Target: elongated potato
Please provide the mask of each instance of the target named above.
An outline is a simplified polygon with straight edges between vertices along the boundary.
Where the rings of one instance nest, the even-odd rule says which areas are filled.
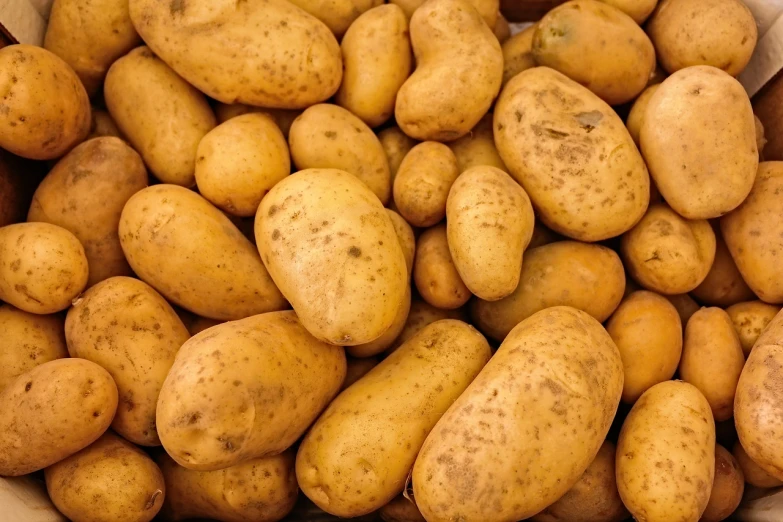
[[[504,62],[503,78],[502,82],[504,86],[515,76],[521,72],[536,66],[532,51],[533,38],[536,30],[535,23],[513,36],[502,45],[502,51]]]
[[[774,477],[765,471],[747,455],[739,440],[734,445],[732,453],[736,459],[743,473],[745,481],[753,486],[760,488],[771,488],[783,485],[783,480]]]
[[[728,518],[738,507],[742,499],[745,481],[742,470],[737,460],[726,448],[718,444],[715,448],[715,475],[713,485],[708,504],[701,518],[701,522],[720,522]]]
[[[716,240],[716,250],[714,260],[709,272],[700,285],[691,291],[691,295],[704,304],[722,307],[727,307],[740,302],[754,300],[756,296],[743,279],[718,228],[715,232]]]
[[[405,134],[397,127],[388,127],[377,134],[386,155],[389,164],[392,183],[392,187],[399,168],[404,158],[408,153],[417,143],[417,142]]]
[[[414,262],[416,246],[416,241],[413,229],[402,216],[393,210],[387,209],[386,212],[392,222],[404,255],[409,277],[411,276]]]
[[[628,131],[638,148],[640,145],[640,133],[647,107],[653,95],[661,84],[654,84],[647,87],[635,100],[627,117],[626,124]]]
[[[410,310],[405,324],[402,331],[392,345],[387,351],[387,355],[392,353],[422,329],[433,322],[445,319],[455,319],[468,322],[468,316],[464,308],[449,310],[437,308],[423,300],[418,298],[412,299]]]
[[[417,245],[417,253],[414,264],[413,276],[415,285],[422,298],[431,305],[437,308],[448,309],[459,308],[469,300],[472,294],[459,275],[450,252],[447,236],[447,228],[445,223],[425,230],[419,238]]]
[[[411,289],[408,285],[402,301],[398,308],[398,311],[392,324],[389,329],[376,339],[368,343],[346,347],[346,352],[353,357],[369,357],[377,355],[383,352],[391,346],[404,328],[409,313],[411,301]]]
[[[750,353],[754,344],[762,332],[777,314],[781,310],[780,306],[767,304],[761,301],[751,301],[735,304],[727,308],[726,311],[731,319],[740,341],[746,359]]]
[[[468,134],[448,144],[457,159],[459,172],[463,172],[472,167],[484,165],[495,167],[507,173],[507,168],[500,157],[494,142],[492,122],[492,116],[488,112]]]
[[[449,191],[460,172],[455,154],[445,145],[431,140],[414,146],[406,155],[400,165],[394,181],[393,190],[394,201],[396,208],[409,224],[418,227],[430,227],[440,222],[445,217]]]

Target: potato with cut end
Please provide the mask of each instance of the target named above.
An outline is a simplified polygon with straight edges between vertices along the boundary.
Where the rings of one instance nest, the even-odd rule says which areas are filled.
[[[464,305],[470,298],[472,294],[461,278],[451,255],[447,237],[447,224],[441,224],[424,231],[420,236],[417,243],[417,253],[414,264],[413,277],[416,288],[423,299],[433,307],[445,309],[455,309]]]
[[[469,134],[450,143],[449,145],[457,160],[459,172],[463,172],[474,166],[493,166],[507,173],[507,169],[495,147],[492,123],[492,115],[487,113]]]
[[[706,277],[699,286],[691,291],[692,296],[705,305],[728,307],[735,304],[757,298],[742,277],[717,226],[714,227],[716,239],[716,250],[713,263]]]
[[[505,86],[509,80],[521,72],[537,66],[532,53],[533,37],[536,30],[535,24],[533,24],[513,36],[503,43],[502,48],[502,52],[504,60],[504,64],[502,84]]]
[[[726,519],[734,512],[741,502],[744,491],[744,477],[743,472],[737,460],[726,448],[718,444],[715,448],[715,476],[709,501],[700,521],[705,522],[720,522]]]
[[[740,467],[745,481],[751,485],[760,488],[771,488],[778,487],[783,485],[783,481],[776,478],[768,473],[756,464],[747,454],[739,441],[734,444],[732,453]]]
[[[768,304],[761,301],[747,301],[749,302],[737,303],[725,309],[731,319],[739,338],[744,354],[746,358],[750,354],[754,344],[764,330],[781,309],[781,306]]]
[[[654,84],[647,87],[635,100],[628,115],[626,122],[626,126],[637,147],[640,145],[640,133],[647,107],[653,95],[661,84]]]
[[[414,264],[416,245],[416,240],[413,229],[401,215],[391,209],[386,209],[387,214],[391,220],[393,225],[403,252],[408,270],[409,279],[411,277]]]
[[[392,187],[399,168],[404,158],[408,153],[418,142],[409,137],[399,129],[399,127],[393,126],[385,129],[379,132],[378,136],[387,158],[389,164],[392,183]]]

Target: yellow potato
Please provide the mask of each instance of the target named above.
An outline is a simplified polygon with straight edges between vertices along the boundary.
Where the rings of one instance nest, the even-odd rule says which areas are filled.
[[[640,133],[646,110],[652,96],[660,86],[660,82],[649,86],[637,97],[632,106],[626,121],[626,126],[629,133],[637,146],[640,147]]]
[[[290,128],[293,122],[303,111],[299,110],[295,110],[260,108],[237,103],[227,104],[217,102],[215,105],[215,113],[218,123],[224,123],[232,118],[246,114],[260,112],[265,113],[273,119],[287,140]]]
[[[709,502],[699,522],[720,522],[726,519],[734,512],[741,502],[744,491],[744,475],[736,458],[725,448],[718,444],[715,448],[715,476]]]
[[[378,513],[384,522],[426,522],[426,521],[411,498],[407,498],[403,495],[399,495],[391,501],[379,509]]]
[[[492,115],[487,113],[467,135],[452,142],[449,145],[457,160],[459,172],[463,172],[474,166],[491,166],[507,172],[507,168],[500,157],[495,146],[492,125]]]
[[[395,341],[405,326],[410,309],[411,299],[411,291],[410,286],[408,286],[401,305],[398,307],[398,311],[393,323],[388,330],[375,340],[365,344],[346,347],[346,352],[353,357],[369,357],[377,355],[388,349]]]
[[[511,31],[509,23],[506,19],[502,14],[503,13],[498,13],[497,18],[493,27],[493,32],[501,45],[508,40],[511,36]]]
[[[532,52],[533,39],[536,29],[535,23],[513,36],[502,45],[502,52],[504,60],[504,64],[502,84],[505,86],[509,80],[521,72],[536,66]]]
[[[715,230],[716,242],[716,250],[713,263],[706,277],[700,285],[691,291],[692,296],[706,305],[725,307],[741,302],[756,299],[755,295],[745,282],[737,267],[719,230]]]
[[[497,21],[502,15],[499,12],[500,0],[470,0],[470,4],[477,10],[490,28],[494,28]],[[403,11],[408,19],[410,20],[416,10],[426,2],[426,0],[390,0],[390,3],[398,5]]]
[[[534,248],[555,242],[564,240],[565,238],[549,229],[538,221],[536,221],[534,225],[533,233],[528,249]]]
[[[99,137],[115,137],[124,139],[124,137],[109,113],[104,110],[97,109],[93,107],[91,111],[91,124],[90,133],[87,137],[87,140]]]
[[[207,329],[224,323],[226,321],[222,321],[196,316],[191,314],[193,318],[189,321],[182,320],[191,336],[193,336]]]
[[[440,309],[433,306],[421,299],[416,298],[412,300],[410,310],[405,324],[402,331],[389,349],[387,350],[386,355],[393,353],[398,348],[422,329],[433,322],[445,319],[455,319],[467,322],[469,317],[464,308],[460,308],[451,310]]]
[[[394,201],[397,211],[414,227],[430,227],[440,222],[446,215],[447,200],[450,189],[460,173],[459,167],[455,154],[445,145],[431,140],[414,146],[404,157],[394,180],[393,191]]]
[[[418,239],[417,248],[417,254],[414,262],[413,277],[416,288],[423,299],[432,306],[443,309],[455,309],[460,307],[468,301],[472,295],[470,291],[462,280],[452,258],[448,244],[446,223],[425,230]]]
[[[664,297],[674,305],[681,319],[684,326],[693,314],[701,308],[688,294],[677,294],[675,295],[664,295]]]
[[[737,461],[743,474],[745,481],[753,486],[760,488],[771,488],[778,487],[783,485],[783,481],[774,477],[765,471],[754,462],[747,454],[739,441],[734,444],[733,451],[733,455]]]
[[[378,133],[378,137],[386,155],[390,169],[392,185],[397,174],[399,168],[404,158],[408,153],[417,143],[417,142],[405,134],[397,127],[390,127]]]
[[[653,12],[659,0],[599,0],[618,9],[632,18],[637,24],[641,25]]]
[[[338,38],[347,34],[347,30],[355,24],[362,14],[374,8],[383,4],[383,0],[288,0],[293,4],[307,12],[324,23]]]
[[[342,391],[358,381],[380,362],[377,358],[373,357],[357,358],[349,358],[347,360],[347,366],[346,375],[341,387],[340,391]]]
[[[393,225],[405,258],[409,279],[412,273],[416,248],[416,241],[413,229],[402,216],[393,210],[387,209],[386,211]]]
[[[726,311],[731,319],[740,341],[745,357],[749,355],[753,346],[761,333],[777,314],[781,310],[780,306],[767,304],[761,301],[749,301],[735,304],[727,308]]]

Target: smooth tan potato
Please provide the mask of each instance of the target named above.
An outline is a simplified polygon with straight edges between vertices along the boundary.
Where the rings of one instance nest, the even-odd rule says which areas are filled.
[[[347,34],[347,30],[355,24],[362,14],[374,8],[383,4],[383,0],[290,0],[291,3],[299,7],[324,23],[338,38]]]
[[[751,191],[759,162],[752,108],[746,92],[739,82],[721,70],[707,66],[696,66],[681,70],[668,77],[653,94],[647,105],[640,131],[640,146],[650,173],[666,202],[679,214],[688,219],[706,219],[719,217],[738,207]]]
[[[664,295],[665,298],[674,305],[681,319],[684,326],[693,314],[700,309],[700,305],[692,299],[689,294],[678,294],[674,295]]]
[[[166,488],[161,470],[147,454],[113,433],[109,432],[84,449],[45,469],[47,491],[57,509],[70,519],[82,522],[150,522],[163,506]]]
[[[709,403],[695,386],[679,381],[666,381],[658,384],[647,390],[634,405],[623,424],[618,441],[616,470],[618,489],[623,502],[636,519],[650,522],[697,521],[708,504],[715,471],[715,427]]]
[[[480,374],[444,415],[427,438],[413,468],[414,497],[421,512],[428,521],[479,520],[520,520],[538,513],[564,495],[588,468],[606,437],[622,393],[622,363],[617,348],[599,322],[585,313],[569,307],[553,307],[533,315],[515,327]]]
[[[61,227],[47,223],[21,223],[0,228],[0,300],[28,312],[39,314],[49,314],[66,309],[85,287],[88,280],[88,263],[84,249],[78,239],[72,233]]]
[[[392,184],[392,187],[399,168],[404,158],[408,153],[417,143],[417,142],[402,132],[399,127],[390,127],[378,133],[378,137],[386,155],[389,164]]]
[[[508,174],[497,168],[489,166],[477,166],[469,169],[460,175],[451,187],[447,204],[447,241],[452,260],[461,278],[471,293],[484,300],[495,301],[510,295],[517,288],[523,263],[523,254],[532,237],[534,222],[534,212],[529,198],[523,189]]]
[[[54,360],[35,367],[13,380],[0,395],[0,476],[21,476],[44,468],[88,446],[100,437],[110,425],[117,407],[117,389],[109,373],[99,366],[87,360],[66,358]]]
[[[287,140],[290,128],[293,122],[303,111],[299,110],[274,109],[270,108],[260,108],[238,103],[228,104],[217,102],[215,105],[215,113],[218,123],[224,123],[230,119],[239,116],[250,113],[261,112],[266,114],[273,119]]]
[[[503,57],[499,42],[489,27],[482,20],[480,15],[467,0],[430,0],[414,13],[410,23],[410,35],[417,66],[413,73],[399,90],[396,102],[395,113],[397,124],[408,135],[418,140],[451,141],[467,134],[486,113],[499,91],[502,81]]]
[[[414,298],[412,300],[410,310],[405,325],[398,337],[386,353],[388,355],[392,353],[422,329],[433,322],[445,319],[456,319],[464,322],[468,322],[468,315],[464,308],[449,310],[434,307],[422,299]]]
[[[346,375],[340,390],[342,391],[358,381],[380,362],[376,357],[355,358],[349,357],[347,360],[347,366]]]
[[[781,310],[780,306],[767,304],[761,301],[750,301],[735,304],[727,308],[726,311],[731,319],[740,341],[745,357],[749,355],[754,344],[762,332],[777,314]]]
[[[533,39],[536,29],[535,24],[526,28],[522,31],[514,35],[502,44],[502,52],[504,60],[504,64],[502,84],[505,86],[509,80],[521,72],[536,66],[532,51]]]
[[[460,307],[468,301],[472,294],[459,275],[449,249],[446,224],[441,224],[423,231],[418,240],[416,257],[414,262],[413,277],[416,288],[423,299],[432,306],[443,309],[455,309]]]
[[[739,441],[734,444],[733,451],[733,455],[736,459],[742,471],[745,481],[753,486],[761,488],[771,488],[783,485],[783,481],[774,477],[765,471],[754,462],[747,454]]]
[[[493,27],[493,32],[501,45],[508,40],[511,36],[511,31],[509,23],[507,19],[501,14],[503,13],[498,13],[497,18]]]
[[[470,0],[470,4],[477,10],[490,28],[494,28],[497,20],[502,17],[499,11],[499,0]],[[403,11],[408,19],[410,20],[416,10],[426,2],[426,0],[390,0],[390,3],[398,5]]]
[[[66,62],[49,51],[37,46],[20,44],[6,46],[0,50],[0,90],[3,94],[3,109],[0,113],[0,147],[22,157],[39,160],[54,159],[62,155],[86,138],[90,130],[90,106],[87,94],[78,77]]]
[[[346,347],[346,352],[353,357],[368,357],[377,355],[388,349],[395,341],[405,326],[407,318],[409,313],[411,301],[411,290],[409,285],[401,303],[399,306],[397,314],[390,328],[374,341],[364,344]]]
[[[507,169],[495,147],[492,124],[492,115],[487,113],[468,134],[448,144],[457,159],[459,172],[463,172],[474,166],[493,166],[507,173]]]
[[[113,63],[107,75],[104,87],[104,96],[108,110],[123,134],[142,157],[153,175],[164,183],[170,183],[189,187],[195,184],[194,174],[197,148],[200,141],[216,124],[215,117],[207,101],[206,97],[176,74],[168,65],[159,59],[146,47],[139,47]]]
[[[459,167],[455,154],[444,144],[432,141],[426,141],[415,146],[406,154],[400,165],[394,180],[393,189],[394,202],[397,210],[413,227],[430,227],[440,222],[446,215],[447,200],[450,189],[460,173]]]
[[[718,229],[715,233],[716,239],[716,250],[713,263],[706,277],[700,285],[691,291],[691,295],[704,304],[714,306],[727,307],[740,302],[756,299],[755,295],[745,282],[730,254],[729,250]]]
[[[93,107],[91,111],[91,124],[90,133],[87,137],[87,140],[100,137],[115,137],[124,139],[124,137],[109,113],[105,110],[97,109]]]
[[[599,0],[618,9],[632,18],[637,24],[642,25],[647,18],[652,14],[659,0]]]
[[[416,247],[416,241],[413,229],[403,217],[393,210],[387,209],[386,211],[393,225],[405,258],[408,274],[410,279],[412,272],[414,263]]]
[[[725,448],[718,444],[715,448],[715,476],[708,504],[701,518],[701,522],[720,522],[726,519],[734,512],[741,502],[744,491],[744,475],[736,458]]]
[[[532,249],[528,249],[525,254],[518,286],[512,294],[505,298],[495,302],[476,299],[472,304],[472,314],[475,324],[483,333],[501,342],[517,324],[539,311],[554,306],[570,306],[584,311],[601,321],[607,320],[620,303],[624,293],[625,276],[620,258],[614,251],[602,246],[569,241],[561,241]]]
[[[421,514],[413,500],[402,495],[399,495],[391,501],[379,509],[378,513],[384,522],[427,522]]]
[[[660,82],[649,86],[636,98],[627,117],[626,124],[628,131],[638,148],[640,145],[640,133],[646,110],[652,96],[660,86]]]
[[[538,212],[538,216],[545,225],[556,232],[583,241],[597,241],[617,236],[634,226],[641,218],[648,205],[650,189],[649,177],[643,161],[623,123],[611,107],[587,89],[558,72],[546,67],[537,67],[518,74],[506,85],[496,104],[494,114],[495,142],[501,157],[512,175],[526,190]]]

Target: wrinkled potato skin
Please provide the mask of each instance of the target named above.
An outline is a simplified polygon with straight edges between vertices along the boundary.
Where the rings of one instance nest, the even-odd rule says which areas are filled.
[[[118,397],[117,389],[109,373],[99,366],[87,360],[66,358],[50,361],[34,368],[18,377],[7,386],[0,395],[0,462],[0,476],[21,476],[44,468],[88,446],[100,437],[109,426],[116,410]]]
[[[82,522],[150,522],[160,510],[164,501],[166,488],[161,470],[147,454],[113,433],[107,432],[90,446],[45,469],[47,490],[57,509],[70,519]]]
[[[384,522],[427,522],[424,518],[413,501],[401,495],[399,495],[391,501],[379,509],[378,513]]]
[[[403,133],[397,126],[390,127],[378,133],[378,137],[386,155],[390,169],[392,185],[392,187],[399,168],[404,158],[408,153],[417,143],[417,142]]]
[[[506,85],[495,106],[494,117],[495,140],[498,151],[512,175],[525,189],[537,210],[541,221],[555,232],[584,241],[596,241],[616,236],[631,228],[642,218],[649,202],[650,184],[645,165],[623,123],[612,108],[588,90],[555,70],[544,67],[537,67],[518,74]]]
[[[346,352],[353,357],[368,357],[377,355],[383,352],[391,346],[397,338],[404,327],[409,313],[411,301],[411,291],[410,286],[406,286],[406,291],[397,313],[393,322],[389,329],[376,339],[368,343],[359,345],[346,347]]]
[[[532,51],[533,39],[536,29],[535,24],[528,27],[510,38],[502,44],[502,52],[504,60],[504,64],[502,84],[505,86],[509,80],[521,72],[536,66]]]
[[[476,166],[491,166],[508,173],[507,169],[495,147],[492,123],[492,115],[487,113],[480,121],[467,135],[448,144],[456,158],[460,173]]]
[[[783,481],[774,477],[765,471],[754,462],[747,454],[739,441],[734,444],[733,451],[733,455],[737,461],[743,473],[744,480],[753,486],[761,488],[773,488],[783,485]]]
[[[347,34],[348,29],[353,26],[363,13],[383,4],[383,0],[289,0],[295,5],[307,12],[325,24],[338,38]]]
[[[434,307],[444,309],[455,309],[464,305],[470,298],[472,294],[460,277],[451,255],[448,243],[446,223],[425,230],[420,236],[417,245],[417,253],[414,263],[413,277],[416,288],[423,299]]]
[[[100,137],[115,137],[124,139],[124,137],[109,113],[105,110],[95,109],[93,106],[91,113],[91,126],[90,133],[87,137],[87,140]]]
[[[626,121],[626,126],[629,133],[637,146],[640,147],[640,133],[647,107],[653,95],[660,86],[660,82],[649,86],[637,97],[632,106]]]
[[[412,228],[405,219],[396,212],[390,209],[386,209],[387,214],[392,222],[405,258],[409,279],[411,276],[415,257],[416,247],[416,239]]]
[[[715,229],[716,243],[716,250],[713,263],[706,277],[700,285],[691,291],[691,295],[704,304],[714,306],[727,307],[740,302],[752,300],[757,297],[744,281],[719,231]]]
[[[744,491],[744,478],[742,470],[737,460],[727,449],[718,444],[715,448],[715,476],[709,502],[699,522],[720,522],[726,519],[735,511],[742,499]]]
[[[460,173],[456,156],[448,146],[434,141],[426,141],[413,147],[403,159],[394,180],[393,191],[394,202],[397,210],[413,227],[430,227],[440,222],[446,215],[447,200],[450,189]]]
[[[500,4],[499,0],[470,0],[470,4],[477,10],[490,28],[494,28],[498,19],[502,17],[499,11]],[[410,20],[417,9],[427,1],[425,0],[390,0],[390,3],[395,4],[402,9],[408,20]]]
[[[750,353],[759,336],[781,309],[781,306],[772,305],[759,301],[748,301],[750,302],[737,303],[725,309],[731,319],[739,338],[746,359]]]
[[[406,322],[401,332],[390,348],[386,351],[386,356],[392,353],[422,329],[432,323],[444,319],[456,319],[464,322],[468,322],[468,315],[464,308],[449,310],[434,307],[422,299],[416,298],[412,301]]]
[[[377,358],[373,357],[357,358],[348,357],[347,360],[347,366],[346,375],[340,390],[341,392],[359,380],[380,362]]]
[[[691,298],[689,294],[677,294],[673,295],[664,295],[665,298],[674,305],[681,319],[684,326],[693,314],[700,309],[700,305]]]
[[[601,1],[618,9],[632,18],[637,24],[642,25],[647,18],[652,14],[659,0],[601,0]]]

